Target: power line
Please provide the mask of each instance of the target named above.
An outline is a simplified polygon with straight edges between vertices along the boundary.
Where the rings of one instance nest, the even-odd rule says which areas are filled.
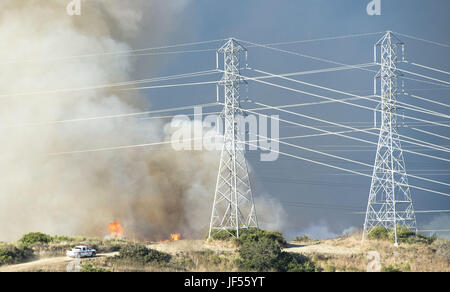
[[[273,149],[271,149],[257,145],[258,144],[251,144],[248,142],[242,142],[245,144],[256,147],[260,148],[261,150],[270,151],[286,156],[297,159],[302,160],[316,164],[340,170],[367,177],[372,178],[372,175],[367,174],[348,169],[321,162],[306,158],[296,155],[290,154]],[[409,184],[409,187],[421,190],[438,194],[445,196],[450,197],[450,194],[445,193],[421,187],[415,186]],[[397,184],[400,185],[404,185],[402,184]]]
[[[284,42],[270,43],[264,44],[266,45],[271,46],[292,45],[290,44],[307,43],[312,42],[323,41],[341,39],[359,37],[380,34],[384,32],[371,32],[371,33],[351,34],[339,36],[335,36],[319,38],[307,40],[288,41]],[[251,46],[247,46],[247,48],[252,47],[256,47],[253,45],[249,45]]]
[[[403,102],[397,101],[397,104],[402,105],[401,109],[403,109],[417,112],[444,118],[450,118],[450,115],[449,115],[431,110],[421,107],[413,105]],[[383,98],[382,97],[378,95],[363,96],[355,95],[349,92],[342,92],[345,94],[351,96],[357,96],[353,99],[347,99],[350,100],[355,100],[364,99],[372,101],[379,103],[380,102],[379,100],[371,99],[371,97],[375,97],[379,99]],[[344,100],[346,99],[341,99]]]
[[[206,49],[173,51],[150,53],[141,53],[143,52],[166,49],[200,45],[220,42],[228,39],[218,39],[216,40],[211,40],[195,42],[191,42],[178,44],[144,48],[140,49],[136,49],[117,51],[103,52],[87,54],[66,56],[45,59],[13,60],[5,61],[0,64],[8,64],[32,62],[43,62],[60,61],[81,58],[85,58],[107,56],[115,56],[117,55],[126,57],[159,55],[172,54],[193,53],[200,52],[217,51],[217,48]],[[301,40],[285,42],[271,43],[265,45],[278,45],[276,46],[313,42],[358,37],[380,34],[382,32],[374,32],[372,33],[366,33],[345,35],[312,39],[308,40]],[[140,54],[133,54],[138,53]]]
[[[428,79],[442,83],[449,85],[450,85],[450,82],[435,78],[431,77],[421,74],[406,70],[405,69],[395,68],[387,66],[387,68],[392,69],[394,69],[398,71],[413,75],[427,79]],[[381,66],[383,64],[378,63],[376,64]]]
[[[213,68],[212,70],[208,70],[160,77],[127,81],[103,84],[91,86],[70,88],[66,88],[29,92],[5,94],[0,94],[0,98],[7,97],[25,96],[32,95],[47,94],[78,91],[102,89],[116,87],[123,87],[121,86],[158,82],[178,79],[196,77],[217,74],[221,72]],[[345,66],[321,69],[288,73],[282,74],[282,76],[293,76],[313,74],[328,72],[332,72],[351,69],[354,68],[361,68],[370,66],[374,66],[371,62],[364,64],[358,64],[350,66]],[[122,91],[147,89],[164,88],[195,85],[212,84],[217,83],[217,81],[212,81],[208,82],[203,82],[163,85],[116,89]],[[275,78],[270,76],[260,76],[255,79],[264,79]]]
[[[171,55],[178,54],[198,53],[205,52],[214,52],[217,50],[215,49],[200,49],[198,50],[192,50],[170,51],[162,52],[150,53],[146,53],[132,54],[124,55],[120,54],[121,57],[130,57],[151,56]],[[55,61],[62,61],[64,60],[75,59],[71,57],[60,57],[62,58],[44,59],[29,60],[13,61],[9,61],[1,63],[0,64],[0,65],[4,65],[22,63],[39,63]]]
[[[44,59],[34,60],[12,60],[1,63],[2,64],[6,64],[26,62],[43,62],[58,61],[74,59],[81,58],[87,58],[105,56],[112,56],[116,55],[129,56],[137,56],[135,55],[128,55],[130,54],[143,52],[147,51],[160,50],[164,49],[181,47],[212,43],[223,41],[225,39],[221,39],[217,40],[214,40],[195,42],[170,45],[131,50],[115,51],[96,53],[79,55],[65,56],[61,57]],[[153,53],[156,54],[170,54],[187,53],[209,51],[216,51],[216,49],[204,49],[202,50],[193,50],[177,51],[165,52]],[[145,53],[141,55],[146,55]]]
[[[320,73],[324,73],[340,71],[347,70],[362,68],[377,66],[376,65],[375,63],[360,63],[362,64],[347,65],[336,67],[326,68],[322,69],[318,69],[303,71],[288,73],[284,73],[279,75],[282,76],[287,77],[289,76],[293,76],[306,75]],[[261,76],[259,77],[255,77],[253,78],[262,79],[274,78],[276,77],[266,76]],[[248,69],[252,69],[250,68],[245,68]]]
[[[340,134],[349,133],[361,132],[366,130],[370,130],[373,128],[366,128],[368,129],[363,129],[351,130],[335,132],[330,132],[317,134],[313,134],[301,135],[285,137],[279,138],[279,140],[293,139],[305,138],[318,137],[323,136]],[[267,115],[260,114],[259,115],[265,116]]]
[[[318,61],[323,62],[344,66],[352,66],[344,63],[338,62],[328,59],[317,57],[312,56],[287,50],[272,47],[262,44],[258,44],[243,40],[239,40],[241,41],[255,46],[266,48],[271,50],[289,54],[298,56]],[[439,83],[412,78],[408,77],[404,77],[404,79],[406,79],[414,81],[423,83],[436,85],[446,87],[450,87],[446,85]],[[354,69],[357,69],[373,73],[377,73],[377,71],[369,69],[364,68],[360,68],[354,67]]]
[[[431,67],[415,63],[406,61],[406,63],[419,67],[433,71],[445,74],[450,75],[450,72],[444,71],[444,70]]]
[[[57,93],[89,90],[106,89],[104,88],[121,87],[127,85],[131,85],[135,84],[155,82],[184,78],[195,77],[214,74],[218,74],[216,70],[208,70],[206,71],[202,71],[190,73],[174,75],[164,77],[160,77],[149,79],[145,79],[130,81],[104,84],[92,86],[70,88],[56,89],[41,91],[29,92],[10,94],[1,94],[0,97],[12,97],[34,95],[39,95]],[[148,87],[136,88],[131,88],[117,89],[120,90],[135,90],[139,89],[160,88],[174,87],[187,86],[209,84],[217,83],[217,81],[211,81],[207,82],[197,82],[191,83],[173,84],[153,86]]]
[[[349,211],[355,211],[360,210],[359,208],[355,208],[344,206],[333,205],[321,204],[301,203],[297,202],[293,202],[281,201],[282,204],[285,205],[293,207],[301,208],[305,208],[324,209],[340,210]],[[358,212],[353,212],[356,213]]]
[[[447,107],[450,107],[450,105],[435,101],[419,96],[411,94],[405,93],[404,93],[405,95],[410,96],[417,99],[425,101],[436,104]]]
[[[355,206],[334,205],[328,204],[309,203],[301,202],[283,201],[279,201],[283,204],[294,207],[309,208],[317,208],[322,209],[320,208],[328,209],[341,210],[352,211],[357,211],[350,214],[365,214],[365,211],[359,211],[363,209]],[[449,213],[450,211],[450,210],[416,210],[415,213],[427,214],[428,213],[432,214],[433,213]]]
[[[448,140],[450,140],[450,138],[446,136],[439,135],[431,132],[420,129],[414,128],[410,128],[413,130],[428,134],[434,136]]]
[[[187,106],[169,108],[157,110],[145,111],[129,113],[100,116],[97,116],[85,118],[79,118],[62,120],[39,122],[34,122],[15,124],[8,125],[2,126],[0,128],[16,127],[31,126],[39,126],[53,124],[61,124],[79,122],[98,120],[110,119],[115,118],[125,118],[134,117],[138,116],[143,115],[158,113],[170,112],[183,110],[190,109],[197,107],[203,107],[205,108],[219,105],[215,102],[211,103],[200,104]]]
[[[111,115],[99,116],[95,116],[83,118],[79,118],[60,120],[49,121],[35,122],[28,122],[12,124],[7,124],[0,127],[1,128],[19,127],[36,126],[40,126],[56,124],[61,124],[77,122],[100,120],[106,119],[121,118],[133,117],[143,115],[176,111],[191,109],[198,107],[204,108],[209,107],[220,105],[216,102],[212,102],[214,103],[209,103],[186,106],[169,108],[157,110],[135,112],[131,113],[115,114]],[[335,101],[320,101],[322,102],[301,103],[279,106],[279,108],[289,108],[307,106],[313,105],[331,103]],[[172,118],[177,115],[165,115],[167,116],[145,117],[140,119],[151,119]],[[268,107],[259,107],[250,109],[256,111],[268,109]],[[219,111],[217,112],[212,112],[202,113],[201,115],[213,114],[217,114],[222,113]],[[195,116],[198,114],[187,114],[187,116]],[[356,98],[347,98],[346,100],[353,100]],[[355,132],[353,131],[346,131],[349,132]]]
[[[262,105],[269,107],[272,109],[277,110],[298,116],[305,118],[310,119],[321,122],[331,124],[345,128],[353,130],[360,130],[352,127],[329,121],[317,118],[291,111],[263,104],[264,103],[255,102],[255,104]],[[422,153],[409,150],[403,150],[406,152],[412,153],[418,155],[430,158],[432,158],[448,162],[450,162],[450,160],[443,158]],[[377,143],[370,141],[350,136],[342,134],[336,134],[335,135],[354,140],[375,145],[377,145]],[[329,132],[329,131],[314,127],[311,126],[307,126],[303,124],[291,122],[285,120],[279,119],[281,121],[297,125],[314,130],[322,132]],[[375,136],[379,136],[377,134],[367,131],[361,130],[361,132]],[[418,144],[413,142],[401,139],[401,141],[412,144]],[[434,149],[432,146],[420,145],[420,146]],[[443,149],[436,148],[437,149],[441,150]]]
[[[154,146],[165,145],[170,144],[173,142],[171,141],[165,141],[161,142],[147,143],[140,144],[126,145],[107,147],[89,149],[81,150],[68,151],[58,152],[48,153],[45,155],[52,156],[59,156],[73,154],[80,154],[87,153],[102,152],[107,151],[120,150],[136,148],[140,148]],[[203,139],[203,137],[198,137],[196,138],[186,139],[183,141],[193,141]]]
[[[404,128],[415,127],[434,127],[433,125],[425,124],[427,123],[412,122],[408,122],[406,123],[402,123],[402,124]],[[344,121],[342,121],[337,123],[348,125],[362,126],[365,125],[372,125],[375,123],[372,121],[368,122],[364,121],[359,121],[361,122],[356,121],[350,122]],[[328,128],[335,128],[339,126],[321,126],[319,127]],[[437,122],[444,123],[448,123],[445,121],[439,121]],[[286,108],[283,106],[276,106],[280,108]],[[290,126],[286,125],[282,127],[292,127],[294,126]],[[345,100],[347,99],[343,99],[341,100]]]
[[[373,167],[371,166],[373,165],[362,162],[343,157],[327,153],[309,148],[285,142],[280,139],[276,139],[270,138],[271,139],[270,140],[292,147],[300,149],[319,154],[333,158],[338,159],[368,167]],[[414,178],[443,185],[448,186],[450,186],[450,184],[434,180],[429,179],[414,175],[408,174],[408,176]],[[268,137],[266,137],[253,133],[257,136],[263,139],[268,139],[270,139]],[[393,170],[393,172],[400,173],[399,171]],[[336,136],[336,133],[332,133],[335,134]],[[382,169],[385,170],[387,169]]]
[[[399,33],[400,32],[395,32],[395,34],[399,35],[412,39],[428,43],[444,47],[449,48],[450,48],[450,45],[433,41],[417,37],[405,34]]]
[[[295,115],[325,123],[332,124],[341,127],[353,130],[359,130],[352,127],[329,121],[309,116],[286,110],[271,106],[256,102],[255,104],[269,107],[271,109],[277,110]],[[422,153],[409,150],[404,150],[405,152],[409,152],[418,155],[430,158],[432,158],[448,162],[450,162],[450,160],[430,155]],[[281,121],[292,124],[301,126],[307,128],[322,132],[329,132],[329,131],[318,128],[288,121],[287,120],[279,119]],[[376,145],[377,143],[358,138],[342,134],[335,134],[342,137]],[[373,135],[377,136],[376,134],[368,131],[362,131],[362,132]],[[406,141],[409,143],[414,144],[414,142]],[[431,148],[430,146],[420,145],[426,147]],[[249,110],[243,110],[246,111],[252,112]]]
[[[366,140],[353,137],[344,135],[338,132],[331,132],[324,130],[320,130],[319,128],[319,131],[329,133],[330,135],[334,135],[341,136],[361,141],[368,143],[375,144],[375,145],[378,143],[371,142]],[[425,178],[411,175],[409,176],[411,177],[427,181],[445,185],[449,185],[449,184],[438,181]],[[278,118],[274,118],[276,119],[280,121],[281,121],[298,125],[304,127],[314,129],[318,129],[298,123],[293,122],[285,120]],[[269,116],[265,115],[259,113],[253,112],[253,113],[264,116],[268,117]],[[306,148],[303,150],[309,150],[314,152],[317,150],[313,150],[303,147],[301,148]],[[442,160],[449,161],[449,160],[435,157],[438,159]],[[361,164],[361,162],[352,161],[350,162]],[[408,150],[403,150],[406,152],[411,152],[415,153],[415,152]],[[345,158],[341,158],[348,161],[350,161],[350,159]],[[252,111],[243,109],[243,111],[252,112]],[[302,147],[297,145],[296,145],[292,147]],[[323,155],[331,156],[331,154],[325,154]],[[334,157],[339,159],[339,156]],[[368,166],[372,167],[372,164]],[[279,142],[282,143],[286,143],[284,142]]]
[[[335,187],[352,188],[366,188],[366,186],[365,185],[337,183],[321,181],[309,180],[303,180],[287,178],[268,177],[262,176],[256,176],[264,182],[266,182],[285,183],[301,185],[306,185],[327,186]]]
[[[328,100],[331,100],[345,104],[373,111],[381,112],[379,110],[362,105],[350,103],[343,100],[336,99],[308,92],[301,90],[295,89],[285,86],[260,80],[250,77],[246,77],[239,74],[235,74],[235,75],[246,79],[251,80],[268,85],[284,89],[291,91],[300,93]],[[443,124],[427,120],[416,118],[410,116],[397,114],[395,113],[391,113],[394,115],[415,120],[432,124],[445,127],[450,127],[450,125]],[[301,81],[294,79],[283,77],[279,77],[284,79],[298,83],[306,83]],[[367,99],[373,101],[372,99],[361,96],[356,95],[354,96],[363,99]],[[278,76],[276,74],[266,73],[274,76]],[[317,85],[310,85],[317,87],[322,87]],[[327,88],[330,90],[334,91],[334,89]],[[347,93],[343,94],[352,95]],[[327,87],[323,87],[325,89]]]
[[[416,230],[419,232],[450,232],[450,230]]]
[[[415,210],[415,213],[420,213],[425,214],[430,213],[428,214],[437,213],[450,213],[450,210]],[[358,211],[360,212],[354,212],[351,214],[364,214],[367,212],[363,211]]]
[[[357,95],[327,87],[306,82],[286,77],[260,70],[252,69],[260,73],[265,74],[289,81],[325,90],[331,91],[337,93],[359,98],[371,101],[375,101],[373,99],[366,97]],[[246,77],[247,79],[262,83],[264,84],[273,86],[288,90],[294,91],[308,95],[325,99],[329,100],[333,100],[349,105],[366,109],[373,111],[381,112],[381,110],[375,109],[362,105],[350,103],[342,100],[335,99],[321,95],[316,94],[300,90],[298,90],[272,83],[248,77]],[[406,115],[402,115],[394,113],[392,115],[403,117],[423,122],[427,122],[438,125],[446,127],[450,127],[449,125],[440,124],[432,121],[411,117]]]
[[[399,139],[400,141],[411,144],[416,145],[427,148],[440,151],[446,152],[450,152],[450,149],[445,147],[441,145],[438,145],[428,142],[403,135],[397,133],[398,136],[401,137],[415,141],[420,142],[418,143],[416,143],[402,139]],[[421,144],[421,143],[423,143],[425,144]]]
[[[149,53],[141,53],[142,52],[174,48],[207,44],[220,42],[228,39],[218,39],[216,40],[211,40],[195,42],[191,42],[171,45],[144,48],[140,49],[116,51],[104,52],[87,54],[79,55],[65,56],[53,58],[31,60],[13,60],[2,62],[1,64],[9,64],[29,62],[42,62],[59,61],[80,58],[85,58],[105,56],[113,56],[118,55],[127,57],[172,54],[193,53],[200,52],[217,51],[216,48],[209,49],[187,50],[163,52]],[[358,37],[380,34],[382,32],[374,32],[372,33],[366,33],[345,35],[312,39],[308,40],[299,40],[286,42],[270,43],[265,45],[278,45],[276,46],[313,42]],[[133,54],[135,53],[139,53],[141,54]]]

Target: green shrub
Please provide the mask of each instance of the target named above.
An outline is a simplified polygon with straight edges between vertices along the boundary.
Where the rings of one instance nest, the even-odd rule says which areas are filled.
[[[277,262],[281,252],[280,246],[274,241],[267,238],[262,238],[257,241],[253,242],[248,241],[244,242],[239,251],[240,258],[239,262],[239,266],[241,270],[248,271],[256,271],[260,272],[277,270],[276,269]]]
[[[417,234],[412,231],[406,227],[401,225],[396,225],[397,235],[397,242],[402,243],[415,244],[413,243],[431,244],[437,240],[436,234],[428,237],[423,235]],[[388,229],[382,226],[377,226],[372,228],[368,235],[368,239],[389,240],[394,243],[395,239],[395,231],[392,229]]]
[[[145,245],[139,244],[128,244],[121,247],[119,253],[115,258],[131,262],[135,262],[144,264],[151,263],[166,263],[170,261],[172,257],[168,254],[152,249],[147,248]]]
[[[294,253],[282,252],[279,255],[275,265],[276,270],[279,272],[312,272],[319,271],[315,265],[310,259],[303,255]]]
[[[257,240],[245,240],[239,250],[240,259],[238,261],[239,268],[243,271],[254,271],[263,272],[267,271],[290,272],[311,272],[318,271],[314,263],[304,256],[299,254],[293,254],[286,252],[282,252],[279,242],[269,237],[257,237]]]
[[[336,272],[337,268],[336,270],[336,267],[329,265],[327,265],[324,270],[326,271],[324,272]]]
[[[428,244],[432,244],[437,239],[436,235],[426,236],[413,232],[406,227],[405,226],[397,225],[397,239],[399,243],[404,243],[413,244],[417,243]],[[390,230],[389,235],[389,239],[393,242],[395,239],[395,234],[394,230]]]
[[[75,239],[73,238],[68,236],[62,235],[57,235],[52,237],[52,242],[58,242],[56,243],[65,242],[71,242]]]
[[[211,239],[215,240],[224,241],[230,241],[235,239],[236,235],[236,231],[235,229],[221,230],[212,230],[211,233]],[[207,240],[209,236],[209,231],[206,236]]]
[[[301,242],[313,242],[318,240],[314,239],[313,239],[309,237],[305,234],[304,235],[295,237],[294,240],[294,241]]]
[[[389,230],[383,226],[376,226],[371,229],[368,235],[368,238],[374,240],[384,240],[389,238]]]
[[[27,246],[33,245],[35,243],[48,243],[52,241],[52,237],[49,235],[43,233],[37,232],[33,232],[23,235],[19,240],[19,242]]]
[[[397,234],[397,238],[398,242],[406,242],[410,241],[411,238],[415,237],[415,233],[411,231],[406,227],[399,225],[397,225],[396,228]],[[394,230],[390,230],[389,233],[389,238],[391,241],[395,241],[395,232]]]
[[[31,259],[35,256],[32,249],[24,245],[18,246],[19,247],[12,245],[1,245],[0,248],[0,265],[21,263]]]
[[[405,239],[403,242],[410,243],[416,243],[431,244],[437,240],[437,236],[433,235],[429,236],[426,236],[419,234],[412,236]]]
[[[400,268],[398,266],[394,265],[391,265],[387,266],[383,266],[381,270],[381,272],[402,272]]]
[[[99,245],[95,245],[94,249],[101,253],[106,253],[120,251],[120,249],[128,244],[127,242],[121,242],[110,240],[104,240],[106,241],[102,241]]]
[[[252,243],[253,242],[257,242],[263,239],[267,239],[274,242],[281,248],[287,247],[287,241],[286,241],[281,233],[276,231],[268,231],[255,228],[250,228],[248,229],[243,231],[238,240],[239,245],[243,246],[242,245],[248,242]]]
[[[287,247],[287,242],[281,233],[276,231],[268,231],[252,227],[247,229],[241,229],[238,240],[236,237],[236,230],[232,229],[226,230],[215,230],[211,232],[211,238],[215,240],[227,241],[231,241],[235,242],[240,246],[247,242],[254,242],[258,241],[263,238],[266,238],[270,240],[274,241],[281,247]]]

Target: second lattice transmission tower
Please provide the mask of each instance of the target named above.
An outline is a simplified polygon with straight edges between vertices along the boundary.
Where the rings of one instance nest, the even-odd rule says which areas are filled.
[[[245,81],[240,74],[242,58],[246,58],[247,54],[247,50],[234,39],[230,39],[227,43],[220,48],[217,53],[217,64],[221,54],[224,59],[223,77],[219,83],[224,89],[224,108],[221,116],[224,121],[224,130],[223,143],[217,180],[209,231],[209,238],[212,232],[219,230],[223,230],[223,232],[229,232],[234,236],[239,237],[240,229],[258,226],[247,162],[244,155],[245,148],[243,141],[242,132],[239,126],[239,119],[243,114],[240,104],[240,90],[241,86]]]
[[[397,105],[398,89],[398,79],[397,64],[399,60],[399,56],[404,54],[404,44],[390,32],[387,32],[375,46],[375,62],[377,62],[377,54],[380,53],[381,68],[376,77],[381,80],[381,101],[379,108],[381,115],[381,123],[378,143],[371,184],[364,226],[363,239],[375,226],[382,226],[395,232],[395,244],[397,244],[397,226],[400,225],[416,232],[416,222],[412,199],[406,171],[404,158],[397,127],[398,109]],[[375,83],[375,96],[377,91]]]

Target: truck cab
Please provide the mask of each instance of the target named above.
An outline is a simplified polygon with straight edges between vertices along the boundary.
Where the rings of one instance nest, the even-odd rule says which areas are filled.
[[[86,246],[81,246],[83,245],[79,246],[76,246],[70,250],[66,252],[66,255],[69,257],[81,258],[84,257],[93,257],[96,255],[96,251],[95,249],[91,249]]]

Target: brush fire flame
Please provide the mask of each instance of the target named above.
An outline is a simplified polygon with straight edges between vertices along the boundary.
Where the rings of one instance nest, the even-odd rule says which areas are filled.
[[[172,241],[177,241],[181,239],[181,234],[179,233],[174,233],[176,234],[172,234],[171,233],[170,238]]]
[[[170,234],[170,239],[161,240],[158,242],[164,242],[177,241],[181,240],[181,235],[180,233],[176,233],[174,234]]]
[[[110,236],[113,237],[118,238],[122,236],[124,231],[120,223],[116,221],[115,222],[109,223],[108,228]]]

